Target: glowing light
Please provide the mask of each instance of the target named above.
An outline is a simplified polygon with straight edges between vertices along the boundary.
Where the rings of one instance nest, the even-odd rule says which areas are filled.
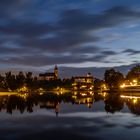
[[[120,95],[121,98],[125,98],[132,99],[139,99],[140,97],[134,96],[130,96]]]
[[[81,93],[82,96],[86,96],[88,94],[84,93]]]
[[[136,104],[137,103],[137,99],[133,99],[133,103]]]
[[[29,94],[23,93],[25,94],[18,94],[18,96],[19,96],[25,100],[26,100],[26,99],[28,95]]]
[[[92,95],[95,94],[91,91],[89,92],[91,96]]]
[[[137,80],[135,79],[133,79],[133,85],[137,85]]]
[[[132,81],[135,83],[137,83],[137,80],[135,79]]]
[[[24,86],[18,90],[21,92],[28,92],[28,88],[25,86]]]
[[[124,88],[126,86],[124,82],[120,87],[120,88]]]

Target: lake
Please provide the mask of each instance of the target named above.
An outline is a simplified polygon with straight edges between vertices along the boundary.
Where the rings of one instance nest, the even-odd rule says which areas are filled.
[[[43,94],[35,94],[27,95],[29,94],[10,95],[12,96],[4,95],[0,95],[0,140],[32,140],[30,139],[39,140],[43,140],[47,139],[58,140],[58,139],[65,140],[74,140],[78,139],[83,140],[119,140],[123,139],[132,140],[139,140],[140,138],[140,93],[98,93],[94,94],[68,93],[62,94],[48,93]]]

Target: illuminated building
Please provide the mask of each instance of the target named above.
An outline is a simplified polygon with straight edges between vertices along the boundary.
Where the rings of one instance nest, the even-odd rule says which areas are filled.
[[[41,81],[45,80],[50,81],[50,80],[54,80],[58,79],[58,70],[57,66],[55,66],[54,71],[55,72],[46,72],[48,73],[39,74],[39,80],[43,80]]]
[[[125,82],[121,84],[120,87],[121,91],[140,91],[140,84],[139,84],[137,79],[134,79],[131,81],[128,80],[124,81]]]
[[[85,76],[78,76],[74,77],[74,82],[72,86],[73,86],[73,90],[93,90],[94,86],[93,85],[93,80],[94,80],[93,76],[89,73]]]

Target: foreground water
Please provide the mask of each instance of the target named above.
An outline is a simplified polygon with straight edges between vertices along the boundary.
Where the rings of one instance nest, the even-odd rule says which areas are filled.
[[[139,140],[140,138],[140,101],[139,93],[127,93],[123,94],[113,93],[103,93],[95,94],[88,96],[72,95],[69,93],[62,95],[58,95],[51,93],[40,95],[20,95],[4,96],[0,96],[0,106],[1,110],[0,115],[0,140],[32,140],[30,139],[39,140],[49,139],[56,140],[54,139],[68,140],[72,139],[89,140],[118,140],[125,139],[132,140]]]

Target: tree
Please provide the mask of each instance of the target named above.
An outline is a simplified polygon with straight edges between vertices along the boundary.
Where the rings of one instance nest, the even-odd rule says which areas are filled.
[[[4,88],[4,79],[5,79],[1,74],[0,76],[0,88]]]
[[[98,90],[101,89],[101,84],[102,86],[103,81],[99,79],[95,79],[94,82],[94,90]]]
[[[131,80],[136,79],[140,81],[140,65],[137,65],[134,67],[127,73],[126,78],[128,80],[133,81]]]
[[[32,72],[27,72],[26,74],[25,81],[28,88],[32,88],[33,86],[33,81]]]
[[[18,75],[16,77],[17,87],[20,88],[25,84],[25,77],[22,71],[20,71]]]
[[[124,77],[122,73],[119,72],[114,70],[115,69],[109,69],[111,70],[106,70],[104,76],[105,81],[108,85],[110,89],[113,88],[117,88],[120,86],[120,82],[121,84],[124,80]]]
[[[4,74],[6,75],[5,79],[5,87],[11,89],[11,90],[15,90],[17,88],[17,84],[16,80],[15,75],[12,74],[11,71]]]

